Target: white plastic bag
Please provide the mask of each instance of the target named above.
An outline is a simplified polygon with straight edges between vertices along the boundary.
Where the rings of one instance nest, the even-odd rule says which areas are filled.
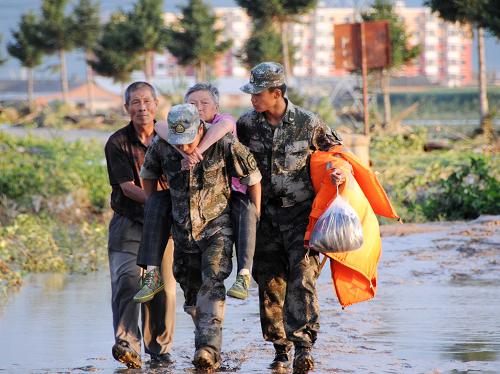
[[[314,227],[311,235],[310,246],[314,249],[321,252],[345,252],[359,249],[363,243],[363,235],[361,223],[357,214],[349,203],[338,194],[335,199],[319,218]]]

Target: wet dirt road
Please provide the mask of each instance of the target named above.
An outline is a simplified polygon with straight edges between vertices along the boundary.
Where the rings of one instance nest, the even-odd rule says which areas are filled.
[[[374,300],[341,310],[332,288],[327,267],[318,282],[321,311],[321,329],[314,353],[318,373],[500,373],[500,217],[487,217],[472,223],[404,226],[384,228],[383,253],[379,269],[379,290]],[[127,370],[110,357],[113,340],[108,272],[103,271],[86,275],[37,275],[28,277],[21,291],[10,296],[7,303],[0,311],[0,373],[194,373],[190,361],[194,351],[192,322],[182,310],[182,295],[178,293],[177,323],[173,355],[175,362],[171,367],[160,369],[149,369],[147,356],[142,356],[146,363],[142,370]],[[247,301],[228,300],[224,325],[223,367],[220,372],[257,373],[271,372],[266,368],[273,357],[272,346],[262,341],[258,314],[257,291],[254,287]],[[403,236],[405,230],[415,233]],[[232,274],[227,285],[235,278]]]

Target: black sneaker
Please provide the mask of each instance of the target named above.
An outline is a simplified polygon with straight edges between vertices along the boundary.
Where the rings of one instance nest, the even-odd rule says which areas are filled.
[[[295,355],[293,363],[293,374],[303,374],[308,372],[314,369],[314,360],[311,354],[311,347],[295,347]]]
[[[152,354],[150,355],[151,359],[150,364],[151,367],[160,367],[169,365],[173,363],[170,353],[166,353],[162,354]]]
[[[113,345],[112,350],[112,354],[115,360],[125,364],[129,368],[141,368],[142,364],[141,358],[139,354],[132,349],[127,341],[121,340]]]

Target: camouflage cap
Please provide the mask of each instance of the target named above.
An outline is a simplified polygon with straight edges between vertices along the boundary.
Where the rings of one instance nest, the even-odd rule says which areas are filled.
[[[244,92],[250,94],[256,94],[261,92],[269,88],[281,86],[285,83],[284,69],[282,65],[278,63],[274,62],[264,62],[257,65],[251,70],[250,75],[250,82],[239,89]]]
[[[196,137],[200,123],[200,117],[197,108],[191,104],[180,104],[172,107],[167,117],[168,127],[167,142],[174,145],[183,144],[189,144],[193,142]]]

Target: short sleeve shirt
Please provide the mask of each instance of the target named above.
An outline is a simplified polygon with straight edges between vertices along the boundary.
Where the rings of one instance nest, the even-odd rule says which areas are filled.
[[[124,194],[119,184],[130,181],[142,189],[142,181],[139,175],[140,169],[144,161],[145,154],[148,147],[141,142],[138,137],[131,121],[128,125],[118,130],[110,136],[105,146],[105,152],[109,181],[112,188],[111,199],[111,207],[115,212],[127,217],[136,222],[143,223],[144,209],[143,204],[135,201],[124,195]]]

